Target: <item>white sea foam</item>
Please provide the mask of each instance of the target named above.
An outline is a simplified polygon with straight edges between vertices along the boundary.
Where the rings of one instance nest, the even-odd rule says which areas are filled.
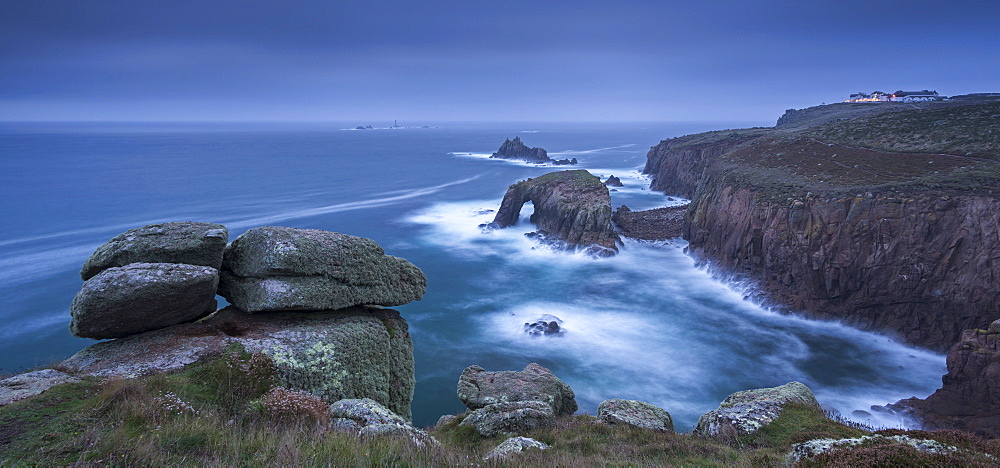
[[[628,148],[636,146],[635,144],[626,144],[624,145],[615,146],[609,147],[604,147],[585,150],[567,150],[556,152],[549,153],[549,155],[574,155],[591,154],[604,152],[613,150],[620,149]]]
[[[851,418],[851,412],[933,392],[945,367],[942,355],[912,349],[880,335],[860,331],[832,322],[815,321],[777,313],[743,299],[748,292],[716,280],[683,252],[684,241],[652,243],[626,240],[618,256],[603,259],[548,249],[523,235],[536,228],[526,221],[532,207],[525,206],[520,223],[507,229],[482,231],[477,225],[492,221],[499,199],[440,203],[410,215],[407,220],[424,226],[421,241],[470,262],[480,261],[492,265],[474,282],[482,292],[456,298],[455,310],[472,316],[473,338],[439,345],[471,359],[487,350],[501,350],[526,362],[542,360],[573,387],[583,411],[595,412],[598,402],[608,398],[635,398],[661,406],[672,413],[680,429],[690,429],[700,414],[714,408],[729,393],[743,389],[779,385],[796,379],[812,387],[821,403]],[[533,321],[547,313],[563,319],[563,336],[531,336],[523,331],[523,323]],[[867,422],[882,425],[905,426],[908,422],[883,418]]]

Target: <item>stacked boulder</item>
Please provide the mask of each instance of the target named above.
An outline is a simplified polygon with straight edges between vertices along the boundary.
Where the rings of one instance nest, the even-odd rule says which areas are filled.
[[[458,384],[458,398],[472,411],[459,425],[474,427],[479,434],[485,437],[492,437],[502,433],[516,433],[532,429],[553,426],[556,416],[573,414],[578,408],[573,390],[549,370],[539,364],[530,363],[521,372],[511,371],[489,372],[478,366],[470,366],[463,371]]]
[[[426,276],[415,266],[401,258],[386,255],[374,240],[319,230],[266,226],[252,229],[237,238],[226,248],[219,294],[241,310],[249,312],[292,310],[333,310],[359,305],[399,306],[421,298],[426,288]]]
[[[71,305],[71,332],[76,336],[99,339],[118,338],[196,320],[217,310],[215,298],[224,251],[228,238],[228,230],[220,224],[193,222],[173,222],[149,225],[122,233],[97,249],[84,265],[80,276],[86,281]]]
[[[222,224],[179,222],[151,225],[127,231],[100,247],[87,261],[80,274],[86,282],[71,306],[71,332],[77,336],[112,340],[89,346],[61,364],[63,368],[80,375],[133,377],[177,369],[223,352],[230,345],[238,344],[249,351],[262,353],[272,360],[281,385],[293,391],[307,392],[327,401],[370,398],[405,420],[409,418],[414,385],[412,342],[406,321],[395,311],[377,306],[400,305],[422,298],[427,279],[417,267],[400,258],[389,256],[372,240],[326,231],[268,226],[251,229],[227,245],[228,231]],[[216,293],[226,298],[233,305],[217,312]]]

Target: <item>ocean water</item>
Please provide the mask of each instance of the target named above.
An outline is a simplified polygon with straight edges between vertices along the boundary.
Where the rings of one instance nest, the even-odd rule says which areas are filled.
[[[899,344],[888,337],[774,312],[744,299],[751,285],[725,284],[697,266],[684,252],[684,241],[651,243],[626,240],[619,256],[603,259],[547,249],[522,235],[534,229],[526,220],[532,208],[526,204],[520,225],[485,233],[477,225],[490,221],[509,183],[560,169],[487,158],[507,138],[519,136],[530,146],[545,147],[554,158],[578,158],[579,166],[603,177],[618,175],[626,185],[611,194],[614,205],[642,209],[683,202],[646,189],[649,181],[639,173],[649,147],[666,138],[710,129],[742,127],[741,123],[659,124],[428,124],[431,128],[350,130],[355,124],[130,124],[0,123],[0,341],[0,369],[9,373],[60,361],[94,341],[70,336],[68,307],[81,284],[79,268],[96,247],[126,229],[156,222],[190,220],[225,223],[231,239],[254,226],[277,225],[330,230],[375,239],[391,254],[409,259],[429,276],[425,299],[397,308],[410,323],[415,349],[417,384],[413,407],[415,424],[432,425],[440,415],[464,410],[454,393],[462,369],[474,363],[490,370],[519,370],[531,361],[545,365],[573,387],[582,412],[595,413],[598,402],[610,398],[641,399],[669,410],[679,430],[691,430],[699,417],[734,391],[800,381],[812,387],[821,403],[844,414],[935,391],[945,370],[943,356]],[[565,331],[562,336],[528,336],[521,327],[545,314],[558,316]],[[902,426],[908,422],[881,417],[860,422]]]

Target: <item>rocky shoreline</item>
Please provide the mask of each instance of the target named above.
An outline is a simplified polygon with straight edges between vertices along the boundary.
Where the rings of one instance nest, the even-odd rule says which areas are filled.
[[[990,396],[992,368],[983,357],[995,354],[990,325],[997,317],[1000,300],[993,278],[1000,277],[997,207],[999,202],[992,190],[1000,180],[1000,122],[990,116],[1000,112],[1000,104],[973,101],[886,108],[887,112],[873,113],[856,106],[829,105],[785,114],[777,127],[710,132],[666,140],[650,149],[644,173],[653,176],[652,189],[693,199],[684,216],[683,234],[695,259],[710,263],[717,273],[749,279],[757,285],[762,300],[813,318],[836,320],[861,329],[886,333],[909,343],[949,354],[944,387],[926,400],[910,399],[891,407],[919,418],[931,429],[957,428],[995,437],[1000,426],[997,403]]]

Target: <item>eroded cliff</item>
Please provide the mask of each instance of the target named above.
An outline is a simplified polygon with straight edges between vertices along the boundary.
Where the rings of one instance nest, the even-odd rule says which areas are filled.
[[[768,300],[812,317],[839,320],[856,327],[895,335],[910,343],[943,352],[957,341],[963,329],[984,327],[999,316],[1000,290],[995,284],[1000,275],[1000,202],[992,192],[1000,178],[1000,119],[1000,104],[990,103],[893,112],[801,129],[752,129],[706,133],[667,140],[650,150],[645,172],[654,176],[653,189],[693,198],[686,215],[685,236],[694,255],[721,271],[743,275],[755,281]],[[918,131],[930,111],[934,130]],[[910,128],[905,136],[894,135],[893,128]],[[962,147],[974,148],[967,154],[956,151]],[[899,120],[901,127],[893,127],[890,117]]]

